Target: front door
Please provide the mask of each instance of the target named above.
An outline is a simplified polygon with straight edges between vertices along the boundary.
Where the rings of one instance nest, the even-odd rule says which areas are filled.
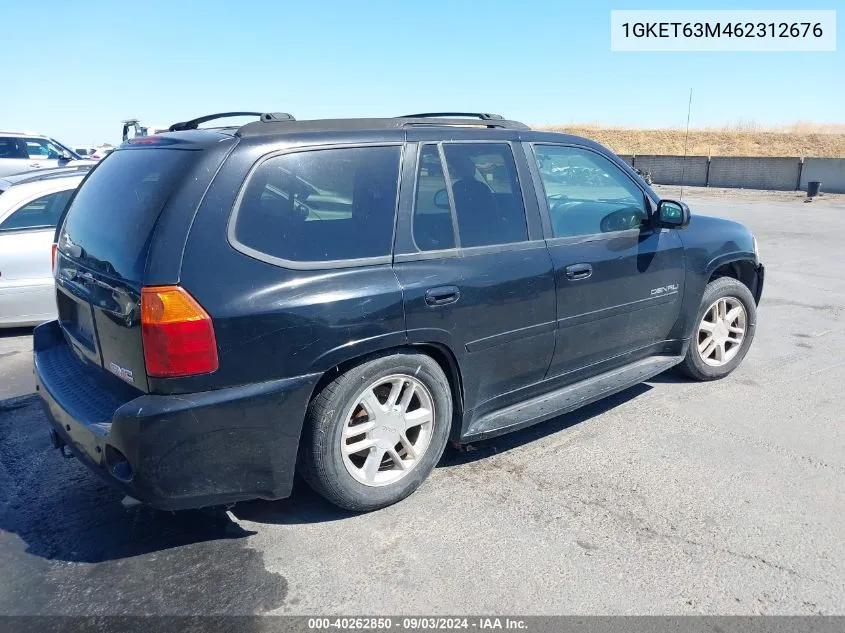
[[[25,138],[25,145],[30,163],[28,168],[52,168],[60,166],[60,162],[65,163],[62,159],[62,148],[46,139],[38,138]]]
[[[536,198],[524,197],[520,180],[530,189],[530,177],[524,157],[518,171],[511,142],[478,142],[420,143],[415,164],[407,166],[403,179],[402,210],[393,269],[403,290],[409,340],[414,343],[435,343],[451,349],[461,369],[467,421],[473,415],[507,403],[517,389],[536,383],[544,377],[553,353],[555,314],[555,288],[551,262],[542,237]],[[416,185],[405,187],[407,180]]]
[[[610,158],[593,149],[578,146],[535,144],[533,150],[545,197],[549,251],[554,265],[557,294],[557,323],[555,353],[549,372],[549,377],[570,374],[574,380],[647,354],[668,337],[678,317],[684,285],[683,247],[676,230],[655,228],[650,221],[651,205],[643,189]]]

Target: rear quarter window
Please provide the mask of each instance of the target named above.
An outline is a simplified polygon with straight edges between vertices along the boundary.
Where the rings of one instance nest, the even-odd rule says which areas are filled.
[[[260,164],[250,176],[240,196],[230,227],[229,237],[235,247],[251,256],[282,265],[294,262],[310,264],[367,259],[390,256],[399,181],[400,146],[368,146],[301,151],[272,157]]]

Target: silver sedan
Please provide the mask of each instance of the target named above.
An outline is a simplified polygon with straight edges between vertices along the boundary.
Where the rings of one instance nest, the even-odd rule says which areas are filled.
[[[0,328],[37,325],[42,322],[56,318],[55,292],[52,271],[52,247],[56,225],[71,196],[82,180],[86,170],[68,168],[9,176],[0,180]]]

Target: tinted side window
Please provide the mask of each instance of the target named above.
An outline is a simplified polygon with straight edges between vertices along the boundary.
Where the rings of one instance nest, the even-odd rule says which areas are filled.
[[[17,138],[9,137],[2,137],[0,140],[0,159],[24,159],[27,157],[20,148]]]
[[[482,246],[526,241],[528,237],[525,212],[513,157],[510,147],[507,143],[445,143],[444,148],[449,176],[451,181],[461,247]]]
[[[647,217],[644,194],[629,177],[608,159],[594,152],[576,147],[537,145],[535,150],[549,208],[554,237],[562,237],[587,235],[638,228]]]
[[[423,251],[454,248],[455,241],[451,210],[446,189],[446,180],[442,167],[440,155],[436,145],[424,145],[420,151],[417,175],[417,187],[413,223],[413,236],[418,248]]]
[[[0,224],[0,232],[16,230],[55,228],[60,216],[74,190],[67,190],[46,195],[28,203],[14,212]]]
[[[390,255],[399,179],[400,147],[384,146],[316,150],[292,153],[268,159],[253,172],[242,195],[235,222],[234,238],[240,244],[264,254],[289,261],[312,262],[366,258]]]

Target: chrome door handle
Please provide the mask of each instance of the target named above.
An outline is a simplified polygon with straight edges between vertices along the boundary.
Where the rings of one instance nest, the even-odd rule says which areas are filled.
[[[458,287],[454,286],[444,286],[426,290],[425,295],[425,301],[428,306],[438,306],[450,304],[458,301],[460,294]]]
[[[565,273],[568,280],[580,280],[589,278],[592,273],[592,268],[591,264],[581,263],[568,266],[565,269]]]

